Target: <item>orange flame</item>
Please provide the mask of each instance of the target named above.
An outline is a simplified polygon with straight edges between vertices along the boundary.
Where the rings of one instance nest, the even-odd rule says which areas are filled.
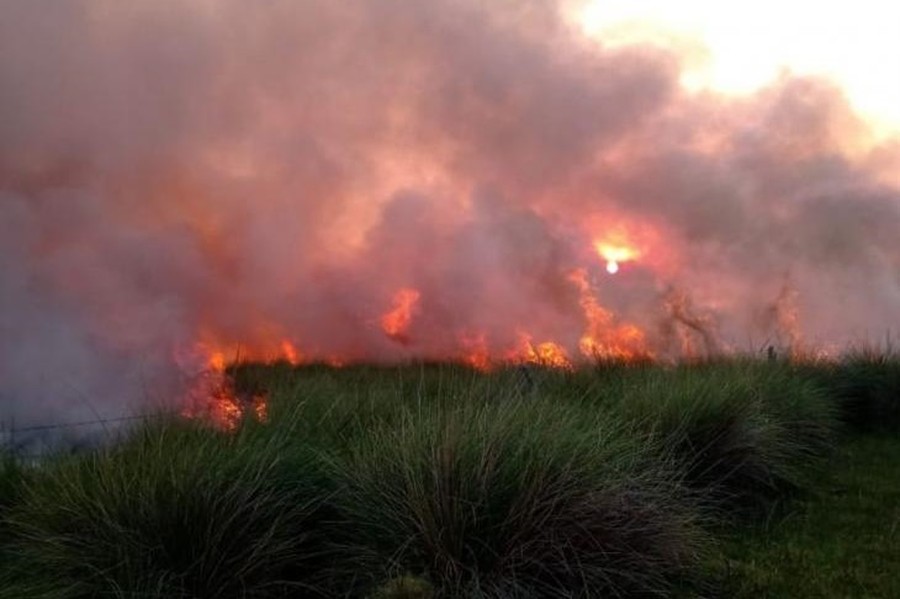
[[[577,269],[571,273],[569,279],[577,286],[580,296],[580,302],[587,324],[586,329],[579,341],[579,349],[585,357],[597,360],[601,359],[630,360],[653,357],[646,346],[646,342],[643,332],[636,326],[629,324],[616,324],[611,312],[602,307],[592,291],[584,269]]]
[[[530,334],[519,332],[519,346],[512,355],[510,361],[514,363],[523,363],[569,370],[573,368],[572,364],[565,350],[557,343],[550,341],[534,344]]]
[[[203,344],[199,344],[195,349],[196,354],[206,355],[205,368],[196,376],[186,395],[181,415],[186,418],[206,420],[219,429],[225,431],[234,431],[245,419],[252,417],[265,424],[268,417],[268,403],[266,394],[258,394],[242,398],[235,388],[233,380],[226,371],[225,351],[211,350]]]
[[[297,365],[301,363],[302,355],[296,347],[291,341],[285,340],[281,342],[282,359],[292,365]]]
[[[393,300],[392,309],[381,317],[381,327],[385,334],[397,341],[404,344],[409,343],[408,330],[411,323],[414,311],[418,303],[420,296],[419,291],[411,288],[402,288],[395,293]]]
[[[578,360],[632,360],[652,358],[643,331],[633,324],[618,322],[613,313],[602,305],[594,293],[585,267],[569,272],[568,279],[578,289],[578,301],[585,322],[583,331],[577,342],[567,345],[552,337],[535,341],[533,335],[525,330],[516,330],[516,341],[504,341],[501,345],[485,331],[467,329],[455,336],[455,347],[445,348],[445,358],[486,372],[501,364],[533,364],[543,367],[572,370]],[[233,431],[247,418],[265,423],[269,416],[266,395],[245,395],[236,390],[226,371],[229,361],[229,347],[234,347],[234,357],[247,360],[264,361],[280,360],[295,365],[311,361],[322,361],[334,367],[341,367],[361,359],[352,355],[304,350],[275,324],[261,323],[249,342],[231,343],[208,330],[200,333],[205,342],[197,344],[192,353],[199,357],[193,363],[202,364],[202,371],[188,395],[184,415],[191,418],[205,418],[222,430]],[[387,337],[403,345],[410,345],[410,329],[420,310],[421,291],[411,287],[401,287],[392,295],[390,309],[378,316],[378,324]],[[640,230],[619,228],[596,237],[592,245],[597,255],[604,259],[609,273],[617,273],[621,264],[644,257],[644,250],[632,241],[640,238],[643,247],[652,242]]]
[[[490,371],[493,365],[490,352],[487,345],[485,333],[480,333],[475,335],[469,335],[465,334],[461,335],[459,340],[463,350],[463,354],[461,358],[461,362],[479,371],[485,372]]]

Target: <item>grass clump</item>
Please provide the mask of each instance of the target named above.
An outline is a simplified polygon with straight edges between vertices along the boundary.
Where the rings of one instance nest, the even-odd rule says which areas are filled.
[[[315,597],[321,583],[328,545],[321,527],[324,493],[313,484],[306,484],[304,471],[292,472],[294,481],[289,487],[277,456],[259,447],[242,448],[237,439],[226,439],[212,431],[182,425],[148,426],[120,447],[46,464],[34,475],[6,519],[12,535],[11,550],[16,556],[5,596],[71,598],[106,596],[119,597],[279,597],[291,592]]]
[[[435,588],[435,597],[571,597],[664,594],[690,572],[698,557],[703,540],[692,510],[673,471],[647,459],[649,454],[621,434],[620,428],[610,423],[585,425],[583,411],[543,402],[515,403],[500,401],[409,411],[393,426],[380,428],[354,442],[345,456],[334,463],[342,483],[341,504],[359,532],[355,552],[373,555],[385,565],[385,578],[392,579],[405,572],[420,572]]]
[[[754,511],[767,508],[787,493],[804,488],[812,465],[829,449],[836,426],[835,409],[818,386],[792,372],[790,365],[733,362],[686,366],[670,370],[655,369],[620,383],[613,408],[636,426],[640,434],[657,440],[681,458],[685,467],[687,483],[721,508]]]
[[[819,366],[819,377],[828,388],[840,407],[842,418],[852,429],[861,432],[900,432],[900,356],[892,353],[878,353],[871,351],[859,351],[834,364]]]

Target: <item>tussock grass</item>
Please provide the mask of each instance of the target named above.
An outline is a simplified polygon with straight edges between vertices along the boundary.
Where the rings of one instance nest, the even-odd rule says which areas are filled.
[[[613,379],[606,379],[595,395],[585,394],[585,398],[621,415],[635,427],[635,434],[657,441],[680,458],[686,470],[686,483],[715,505],[726,510],[766,509],[787,493],[804,488],[811,468],[817,459],[828,452],[836,429],[835,407],[815,383],[797,374],[789,364],[729,361],[682,366],[670,369],[645,369],[621,372]]]
[[[858,405],[892,406],[896,361],[828,365],[726,360],[675,366],[605,363],[570,372],[523,366],[482,373],[460,366],[436,364],[336,369],[320,366],[238,364],[229,369],[240,394],[268,394],[269,422],[246,421],[233,434],[174,420],[148,422],[114,446],[70,456],[56,456],[25,470],[14,461],[0,463],[0,556],[9,557],[0,569],[0,597],[351,597],[368,598],[669,596],[703,583],[713,518],[760,513],[794,492],[808,488],[817,460],[832,447],[839,413],[890,422],[890,411],[864,411]]]
[[[171,424],[147,426],[122,446],[49,464],[35,474],[6,518],[14,538],[10,552],[18,556],[12,569],[12,597],[280,597],[292,591],[315,597],[329,553],[321,524],[325,494],[299,470],[292,471],[288,487],[277,456],[259,446],[247,446],[198,427]]]
[[[854,430],[861,432],[900,432],[900,355],[893,353],[884,353],[861,349],[850,354],[837,363],[809,365],[809,373],[828,389],[840,407],[842,420]]]
[[[382,427],[354,443],[346,459],[335,464],[336,475],[342,478],[341,504],[358,527],[358,552],[370,552],[386,566],[389,579],[410,571],[431,582],[440,597],[574,597],[666,594],[697,562],[703,540],[693,508],[679,486],[677,471],[652,459],[614,424],[596,419],[586,424],[583,412],[544,402],[520,405],[500,400],[445,409],[438,407],[405,413],[393,427]]]

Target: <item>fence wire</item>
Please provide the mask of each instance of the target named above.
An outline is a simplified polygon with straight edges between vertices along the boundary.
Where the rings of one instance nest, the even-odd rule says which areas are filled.
[[[98,434],[106,433],[111,434],[109,427],[131,422],[149,421],[156,418],[177,416],[182,413],[175,411],[157,411],[152,413],[65,422],[17,426],[14,421],[0,421],[0,458],[4,455],[20,459],[38,459],[59,453],[61,451],[75,451],[98,446],[98,443],[70,443],[69,445],[48,443],[44,434],[56,431],[64,431],[95,427]],[[44,450],[36,452],[28,450],[38,444]]]

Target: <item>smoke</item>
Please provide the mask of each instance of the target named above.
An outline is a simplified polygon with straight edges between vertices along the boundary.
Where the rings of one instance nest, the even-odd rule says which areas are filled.
[[[149,402],[169,399],[205,365],[203,348],[273,356],[287,340],[306,358],[340,362],[459,358],[467,352],[502,357],[526,334],[537,343],[552,341],[574,358],[592,326],[583,306],[602,307],[611,331],[642,331],[641,341],[656,355],[678,354],[678,347],[751,349],[768,340],[838,346],[885,333],[900,310],[900,195],[898,142],[876,142],[837,88],[825,81],[786,75],[751,97],[686,92],[679,84],[681,56],[651,47],[610,48],[581,36],[551,0],[238,1],[84,0],[53,4],[6,0],[0,21],[0,388],[5,418],[21,422],[117,415]],[[592,243],[610,234],[637,247],[641,256],[610,277]],[[401,289],[416,291],[403,331],[386,335],[380,324]],[[582,268],[591,289],[572,284],[572,273]]]

